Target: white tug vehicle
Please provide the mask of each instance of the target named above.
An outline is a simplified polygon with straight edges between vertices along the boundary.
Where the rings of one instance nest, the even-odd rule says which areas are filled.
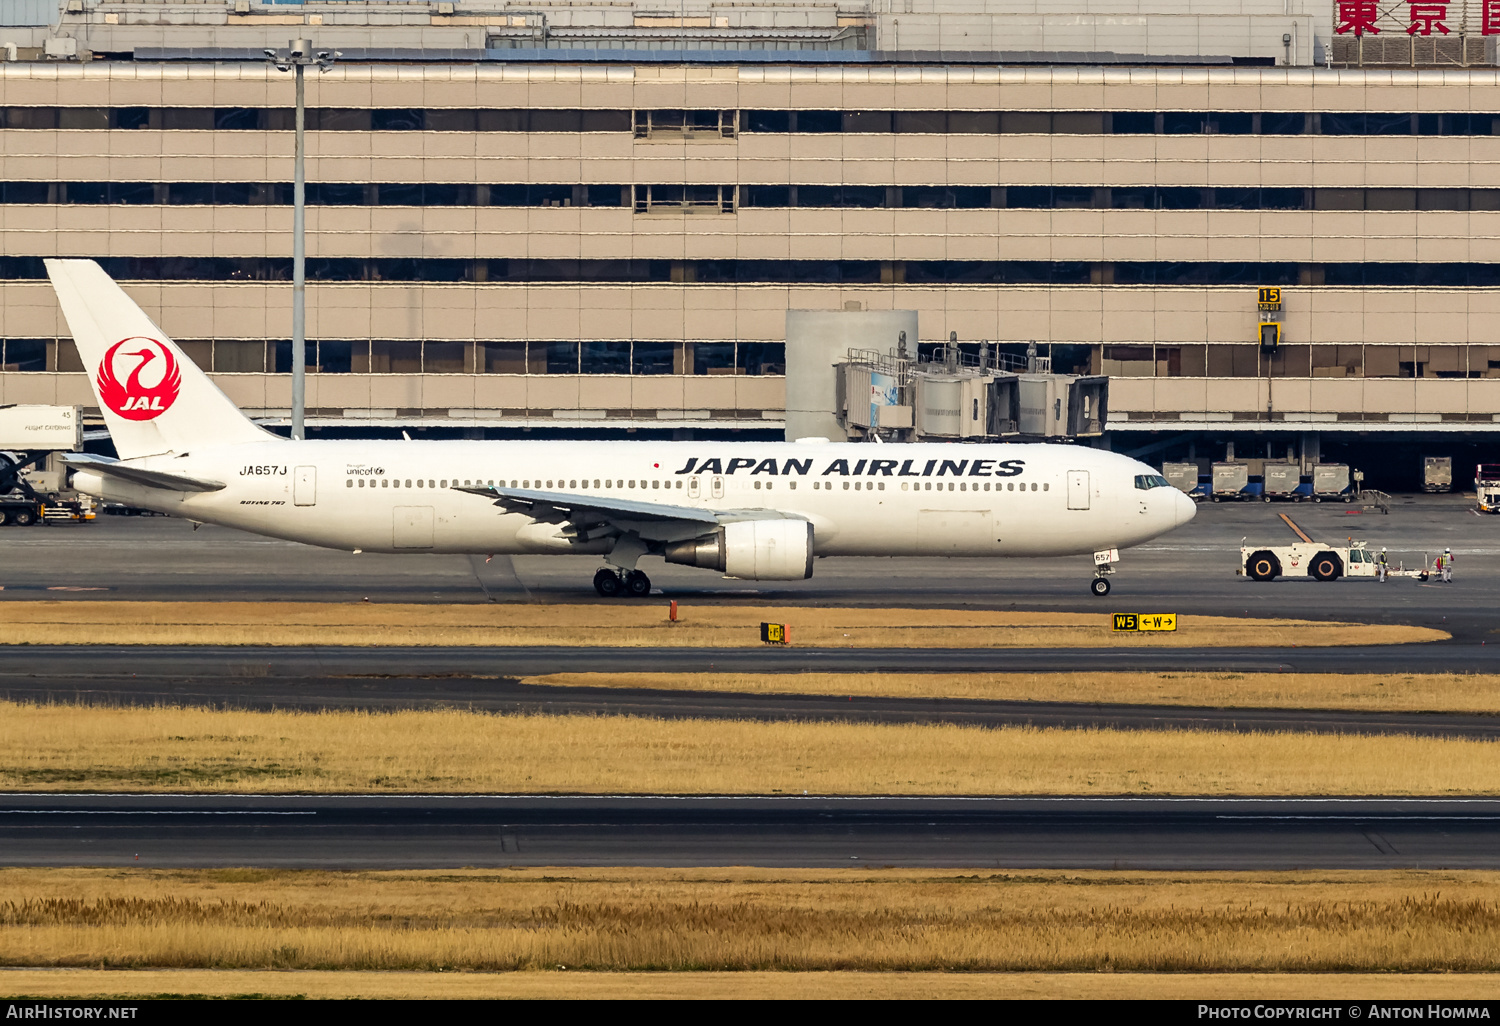
[[[1370,552],[1365,542],[1348,539],[1344,545],[1316,542],[1285,514],[1279,514],[1281,518],[1296,535],[1299,541],[1289,545],[1249,546],[1242,540],[1240,573],[1256,581],[1272,581],[1281,576],[1309,576],[1321,581],[1333,581],[1343,577],[1362,577],[1375,578],[1379,575],[1377,557]],[[1388,567],[1388,576],[1409,575],[1406,571]]]

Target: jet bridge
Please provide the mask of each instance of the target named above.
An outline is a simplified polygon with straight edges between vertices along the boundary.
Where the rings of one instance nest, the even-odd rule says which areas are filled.
[[[903,333],[896,347],[886,351],[851,348],[836,365],[835,413],[846,438],[892,441],[963,440],[1064,440],[1098,437],[1107,429],[1108,377],[1053,373],[1050,357],[1038,355],[1033,343],[1023,359],[987,342],[961,348],[956,339],[920,355],[910,349]]]

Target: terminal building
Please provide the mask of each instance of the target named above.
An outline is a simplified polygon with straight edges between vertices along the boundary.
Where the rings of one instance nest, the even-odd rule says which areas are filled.
[[[121,2],[20,0],[0,33],[0,403],[94,403],[44,275],[45,256],[97,257],[251,416],[284,424],[290,402],[292,82],[260,54],[297,36],[342,51],[332,71],[307,76],[309,433],[778,437],[786,427],[789,311],[914,312],[916,355],[948,343],[1023,356],[1034,343],[1056,371],[1109,376],[1108,429],[1093,442],[1156,459],[1246,457],[1346,460],[1364,468],[1372,485],[1410,486],[1425,454],[1500,463],[1500,3],[1139,2],[1129,18],[1097,0],[1047,4],[934,0],[676,6],[671,13],[636,4]],[[898,341],[875,334],[862,349],[891,352]]]

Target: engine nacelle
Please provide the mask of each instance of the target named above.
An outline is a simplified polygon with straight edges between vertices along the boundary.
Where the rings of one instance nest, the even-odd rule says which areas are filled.
[[[809,521],[790,519],[733,522],[721,527],[712,536],[668,545],[665,551],[666,562],[718,570],[734,578],[763,580],[797,580],[811,578],[813,571],[813,526]]]

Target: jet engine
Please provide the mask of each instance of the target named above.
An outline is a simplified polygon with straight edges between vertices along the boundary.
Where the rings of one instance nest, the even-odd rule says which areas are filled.
[[[813,571],[813,525],[806,520],[779,519],[732,522],[721,527],[712,535],[668,545],[665,550],[665,562],[717,570],[736,578],[762,580],[795,580],[811,578]]]

